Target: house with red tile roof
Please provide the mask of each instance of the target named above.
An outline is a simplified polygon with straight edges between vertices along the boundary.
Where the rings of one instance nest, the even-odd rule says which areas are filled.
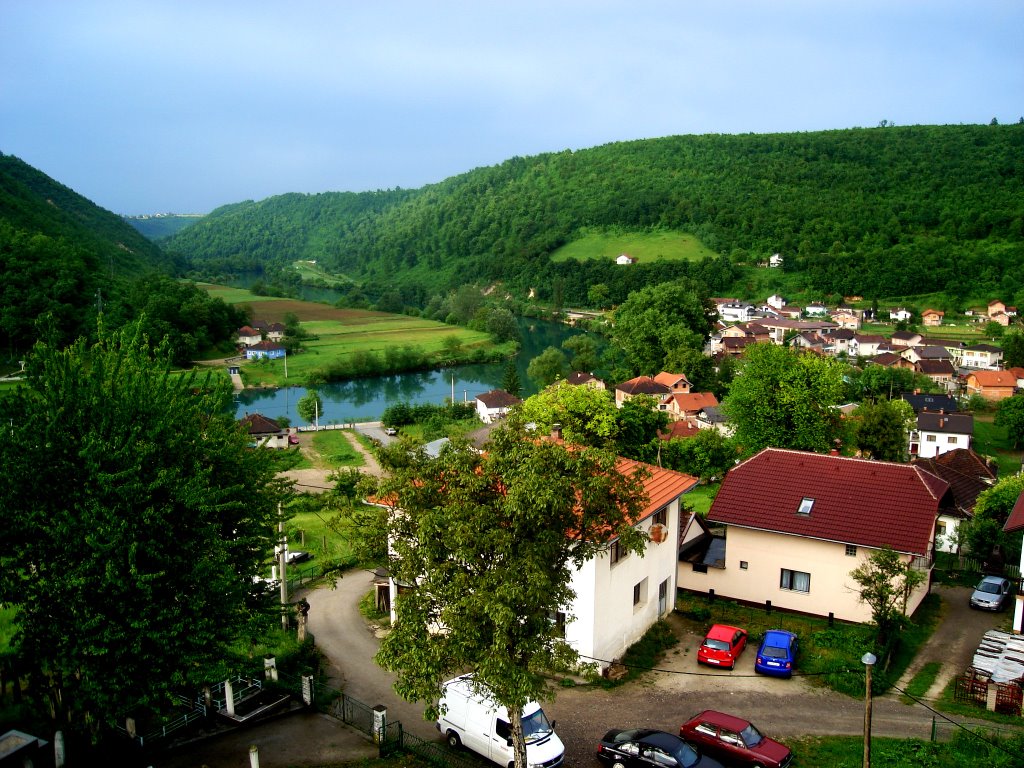
[[[937,326],[941,326],[944,316],[944,312],[940,310],[926,309],[921,313],[922,323],[925,327]]]
[[[250,347],[262,341],[262,335],[260,331],[248,325],[240,328],[237,332],[238,345],[246,347]]]
[[[1018,379],[1013,370],[1005,371],[976,370],[969,373],[966,377],[965,382],[966,392],[970,395],[977,394],[991,401],[999,401],[1014,395]]]
[[[675,421],[684,420],[690,418],[696,418],[697,414],[706,407],[720,405],[714,393],[696,393],[674,394],[666,396],[658,408],[664,411]]]
[[[724,528],[724,535],[693,534],[688,524],[682,536],[688,548],[681,556],[678,579],[681,588],[705,595],[712,589],[716,595],[753,604],[771,603],[776,608],[860,622],[870,621],[871,609],[861,601],[850,572],[866,561],[872,552],[887,547],[895,550],[906,563],[930,576],[938,515],[953,504],[949,483],[918,466],[767,448],[728,471],[705,522],[711,527]],[[909,596],[906,611],[909,616],[928,593],[930,577]]]
[[[653,377],[655,381],[669,388],[670,392],[674,394],[690,392],[691,387],[691,383],[684,374],[680,374],[663,371]]]
[[[639,395],[648,395],[656,398],[659,402],[673,391],[667,385],[660,383],[650,376],[639,376],[621,383],[615,387],[615,398],[616,406],[621,408],[624,403],[633,397]]]

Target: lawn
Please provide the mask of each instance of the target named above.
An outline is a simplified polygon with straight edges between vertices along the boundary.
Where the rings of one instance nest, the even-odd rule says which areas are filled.
[[[702,484],[695,487],[686,493],[681,501],[690,507],[693,511],[702,516],[706,516],[715,497],[720,487],[720,483]]]
[[[589,232],[582,237],[567,244],[554,252],[551,260],[556,262],[571,259],[582,261],[597,259],[615,260],[620,254],[627,254],[637,259],[642,263],[661,259],[673,261],[694,261],[718,255],[707,248],[695,236],[675,231],[639,231],[635,232]]]
[[[1013,450],[1010,444],[1005,427],[996,427],[993,422],[994,414],[976,414],[974,418],[974,431],[972,447],[979,454],[992,457],[997,462],[1000,478],[1012,475],[1021,470],[1023,453],[1018,450]]]
[[[314,433],[312,441],[314,450],[318,457],[315,468],[330,469],[337,469],[347,467],[362,467],[365,463],[364,455],[352,447],[347,430],[325,430]]]
[[[293,263],[293,267],[297,271],[304,282],[316,282],[325,284],[329,286],[346,286],[351,285],[353,281],[346,278],[337,276],[327,272],[317,265],[314,261],[300,260]]]

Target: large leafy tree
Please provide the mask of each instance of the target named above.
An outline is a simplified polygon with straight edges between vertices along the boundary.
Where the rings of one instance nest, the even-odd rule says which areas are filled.
[[[1024,441],[1024,395],[1016,395],[1003,400],[999,403],[994,421],[996,426],[1006,427],[1008,436],[1015,448],[1019,448]]]
[[[561,381],[526,399],[520,406],[520,411],[525,421],[535,423],[538,434],[549,434],[556,423],[560,426],[565,440],[570,443],[595,447],[611,447],[617,438],[619,429],[618,414],[613,397],[610,392],[585,386],[577,386]]]
[[[671,357],[679,354],[681,349],[701,350],[713,329],[717,316],[717,310],[700,285],[688,277],[678,280],[644,288],[631,294],[615,311],[613,337],[617,345],[624,350],[634,370],[644,375],[672,368],[665,362]]]
[[[1014,367],[1024,367],[1024,332],[1017,329],[1003,336],[1002,341],[1002,346],[1004,354],[1004,363],[1007,368]]]
[[[563,351],[555,347],[548,347],[539,355],[531,359],[527,367],[527,376],[540,387],[544,387],[560,379],[566,378],[569,374],[568,358]]]
[[[442,681],[454,672],[470,669],[510,713],[520,713],[528,700],[547,698],[544,679],[539,670],[557,657],[571,659],[574,652],[557,637],[549,615],[570,605],[572,570],[598,554],[615,535],[630,551],[641,552],[644,537],[629,524],[644,506],[642,477],[615,472],[616,456],[593,448],[569,449],[555,442],[539,440],[514,421],[496,431],[483,455],[465,445],[451,446],[435,461],[421,455],[405,466],[396,467],[392,480],[383,487],[383,497],[395,508],[388,521],[391,545],[389,567],[394,578],[416,587],[399,596],[396,605],[398,620],[377,654],[379,664],[398,673],[396,689],[405,699],[428,702],[425,717],[434,718]],[[516,768],[525,768],[525,747],[520,718],[513,715],[511,724]]]
[[[55,719],[55,726],[100,738],[106,723],[128,714],[137,716],[162,707],[171,692],[222,679],[229,646],[258,625],[263,603],[253,581],[272,546],[279,503],[285,492],[265,451],[247,450],[247,437],[229,414],[229,387],[215,379],[171,374],[167,348],[155,359],[135,326],[88,346],[82,340],[64,350],[39,344],[29,356],[27,384],[0,401],[0,419],[8,433],[0,444],[4,478],[0,492],[0,601],[16,606],[14,647],[34,698]]]
[[[741,373],[733,381],[723,407],[736,429],[735,438],[746,453],[753,453],[767,446],[823,452],[834,447],[834,442],[841,434],[840,414],[834,407],[841,402],[844,391],[843,375],[845,368],[841,362],[811,354],[802,354],[792,349],[771,344],[755,344],[746,349]]]
[[[1002,529],[1016,501],[1024,490],[1024,475],[1019,474],[1002,478],[992,487],[982,492],[976,500],[973,517],[963,524],[966,528],[966,543],[972,555],[986,561],[991,557],[998,547],[1003,557],[1010,562],[1015,562],[1020,550],[1020,537],[1007,535]]]
[[[852,435],[854,444],[866,457],[882,461],[899,462],[905,459],[908,448],[908,430],[914,416],[912,405],[903,400],[882,400],[878,402],[868,401],[860,405],[853,417]]]

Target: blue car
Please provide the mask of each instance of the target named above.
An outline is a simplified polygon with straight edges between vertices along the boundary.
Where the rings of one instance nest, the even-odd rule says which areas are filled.
[[[782,630],[768,630],[765,634],[757,653],[755,663],[755,671],[763,674],[782,677],[791,677],[795,665],[798,648],[798,639],[796,635],[790,632]]]

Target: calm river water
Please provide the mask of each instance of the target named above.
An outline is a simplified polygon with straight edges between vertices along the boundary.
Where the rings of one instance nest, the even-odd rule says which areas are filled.
[[[317,388],[324,406],[319,423],[378,420],[385,409],[393,403],[401,402],[441,404],[454,395],[456,401],[473,401],[477,395],[501,387],[505,363],[467,365],[430,371],[360,379],[322,385]],[[530,360],[549,346],[559,347],[567,338],[582,332],[564,325],[531,319],[519,318],[523,344],[515,360],[524,396],[535,394],[536,388],[526,375],[526,368]],[[273,390],[247,390],[236,395],[236,418],[251,413],[259,413],[272,419],[286,414],[295,427],[305,423],[296,410],[296,403],[308,391],[303,387],[290,387]]]

